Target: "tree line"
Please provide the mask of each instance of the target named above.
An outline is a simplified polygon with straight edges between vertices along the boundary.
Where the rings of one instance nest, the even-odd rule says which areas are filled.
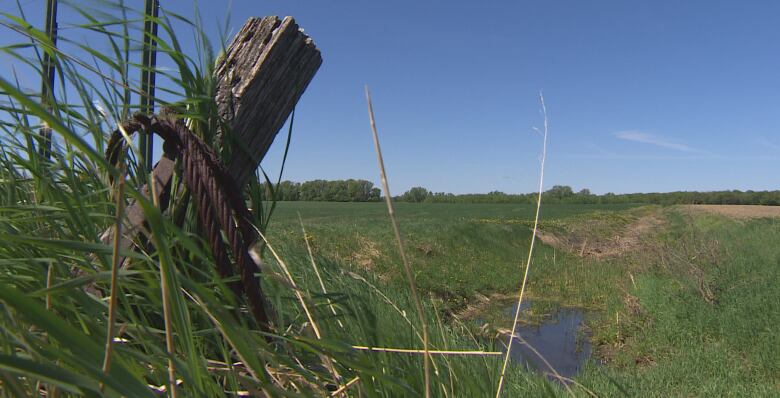
[[[575,192],[570,186],[556,185],[543,193],[542,201],[546,203],[569,204],[617,204],[640,203],[666,205],[675,204],[735,204],[758,205],[780,205],[780,191],[741,191],[737,190],[700,192],[696,191],[682,191],[661,193],[593,194],[587,188]],[[270,189],[270,185],[266,184],[266,198],[271,198],[271,192],[279,201],[320,201],[343,202],[369,202],[382,200],[381,190],[370,181],[358,179],[346,180],[314,180],[301,183],[289,181],[284,181]],[[500,203],[531,204],[536,203],[537,193],[511,194],[497,191],[481,194],[456,194],[441,192],[433,192],[423,187],[414,187],[392,199],[397,201],[415,203]]]
[[[636,203],[665,205],[678,204],[731,204],[754,205],[780,205],[780,191],[741,191],[737,190],[700,192],[696,191],[683,191],[660,193],[638,193],[620,194],[608,193],[600,195],[592,194],[587,188],[576,192],[569,186],[557,185],[542,193],[542,203],[575,204],[619,204]],[[516,194],[511,194],[495,191],[484,194],[455,194],[440,192],[434,193],[422,187],[415,187],[394,199],[407,202],[446,203],[508,203],[531,204],[536,203],[538,193]]]
[[[301,183],[289,181],[283,181],[272,186],[266,182],[264,191],[265,199],[275,198],[280,201],[320,201],[343,202],[362,202],[379,201],[381,197],[381,192],[371,181],[356,179],[349,179],[347,180],[314,180]]]

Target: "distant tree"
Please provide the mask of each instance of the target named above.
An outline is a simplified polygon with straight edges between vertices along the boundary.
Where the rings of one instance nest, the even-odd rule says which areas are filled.
[[[299,200],[300,194],[300,184],[289,181],[283,181],[277,185],[275,191],[277,199],[283,201],[295,201]]]
[[[550,189],[544,192],[543,201],[545,198],[548,202],[549,200],[560,202],[574,195],[572,188],[569,186],[555,185]]]
[[[328,182],[324,180],[314,180],[302,183],[300,188],[301,194],[300,196],[301,200],[310,201],[319,201],[326,200],[326,186]]]
[[[574,195],[569,201],[573,203],[592,204],[598,203],[598,199],[597,195],[593,195],[589,189],[583,188]]]
[[[371,190],[373,189],[373,183],[369,181],[363,180],[355,180],[351,179],[347,181],[347,188],[349,196],[351,201],[360,202],[370,201]]]
[[[375,188],[371,188],[369,192],[368,201],[379,201],[381,198],[381,191],[379,188],[373,187]]]
[[[426,188],[422,187],[414,187],[407,191],[401,196],[401,200],[408,202],[419,203],[425,201],[432,194]]]
[[[348,185],[347,181],[341,180],[336,180],[334,181],[328,181],[325,187],[324,201],[329,201],[344,202],[349,201]]]

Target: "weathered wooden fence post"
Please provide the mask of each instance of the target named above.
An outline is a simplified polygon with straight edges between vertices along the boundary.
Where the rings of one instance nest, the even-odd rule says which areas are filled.
[[[291,17],[279,18],[273,17],[250,18],[236,35],[217,65],[216,73],[217,85],[216,99],[220,116],[229,128],[221,133],[223,145],[229,145],[230,159],[224,163],[229,173],[242,188],[251,175],[255,172],[276,136],[318,69],[322,61],[320,53],[311,39],[303,33]],[[148,199],[153,191],[159,196],[157,200],[164,211],[167,207],[175,165],[173,160],[164,155],[154,167],[154,191],[145,186],[140,190]],[[121,249],[130,249],[140,233],[146,235],[144,213],[139,203],[132,203],[127,210],[124,231],[120,245]],[[105,242],[109,241],[113,231],[109,230],[100,237]]]
[[[272,17],[260,19],[250,19],[237,34],[216,72],[219,77],[216,99],[220,108],[220,115],[231,127],[229,140],[232,144],[229,172],[242,187],[249,176],[253,174],[271,145],[276,134],[287,119],[322,62],[321,57],[311,38],[302,33],[291,17],[287,17],[280,21]]]
[[[219,63],[216,72],[218,81],[216,98],[220,115],[230,128],[224,141],[230,148],[231,158],[226,166],[239,185],[243,186],[259,165],[274,139],[315,74],[322,61],[320,53],[311,39],[301,31],[292,17],[279,18],[278,17],[250,18],[236,35]],[[156,190],[163,199],[167,197],[174,172],[174,161],[164,155],[154,167]],[[142,207],[138,203],[128,206],[127,221],[122,247],[127,249],[144,226],[144,217]],[[151,191],[146,186],[141,189],[145,196],[149,197]],[[107,231],[102,238],[108,238],[111,234]],[[161,206],[167,206],[166,201],[160,201]]]

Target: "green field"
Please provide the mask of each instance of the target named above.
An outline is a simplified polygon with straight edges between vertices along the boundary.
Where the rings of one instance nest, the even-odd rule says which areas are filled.
[[[519,267],[527,253],[535,207],[530,205],[434,204],[418,204],[398,203],[396,211],[420,287],[424,290],[442,298],[462,299],[472,297],[476,294],[509,293],[517,289]],[[271,239],[277,238],[288,244],[302,246],[303,242],[298,213],[303,219],[316,253],[324,258],[381,277],[384,281],[404,283],[399,263],[400,259],[384,203],[350,203],[282,202],[274,216]],[[611,214],[633,206],[627,205],[552,205],[544,207],[542,226],[557,227],[561,222],[586,217],[587,213]],[[536,253],[546,264],[536,264],[544,268],[554,267],[552,250],[543,247]]]
[[[184,380],[181,390],[186,396],[219,396],[225,391],[281,387],[309,395],[325,395],[328,386],[354,381],[349,396],[419,396],[424,389],[421,355],[359,351],[351,346],[421,349],[421,330],[404,276],[384,204],[279,202],[267,232],[269,243],[285,264],[296,287],[269,249],[264,251],[263,287],[273,306],[274,336],[261,335],[246,316],[235,317],[236,304],[216,273],[210,255],[200,250],[196,230],[186,224],[183,230],[167,222],[153,225],[152,234],[172,243],[159,250],[132,255],[130,267],[119,275],[118,323],[124,343],[114,353],[117,369],[104,376],[100,370],[107,315],[106,301],[84,286],[108,292],[111,248],[85,239],[110,226],[112,205],[102,193],[90,194],[89,186],[100,186],[100,181],[75,178],[56,182],[67,189],[37,191],[28,182],[3,186],[2,239],[13,244],[0,245],[2,300],[1,376],[3,396],[34,396],[37,381],[78,397],[98,388],[98,380],[141,397],[144,384],[165,385],[167,363],[161,306],[159,267],[163,258],[172,259],[178,320],[174,325],[177,374]],[[526,296],[534,303],[523,315],[522,323],[544,323],[559,307],[579,308],[585,315],[585,330],[579,332],[592,343],[592,356],[567,388],[515,363],[508,371],[505,396],[749,396],[777,396],[780,391],[780,356],[778,335],[780,284],[780,227],[775,219],[735,220],[671,207],[637,206],[543,205],[541,231],[567,240],[571,245],[549,245],[537,240]],[[397,217],[423,299],[433,350],[502,351],[505,339],[496,332],[512,325],[506,310],[515,299],[532,231],[533,207],[516,205],[398,204]],[[485,396],[496,390],[502,356],[436,356],[431,387],[434,396]],[[209,373],[206,364],[235,362],[252,372]],[[322,290],[304,241],[298,214],[306,227],[316,266],[327,292]],[[18,198],[31,198],[31,192],[43,192],[47,206],[29,206]],[[609,250],[613,241],[627,242],[618,253]],[[655,220],[654,229],[637,229],[647,219]],[[588,255],[601,245],[609,255]],[[306,312],[295,292],[301,292],[310,313]],[[74,277],[72,269],[80,269],[86,276]]]
[[[625,393],[631,396],[773,396],[778,394],[780,355],[775,348],[780,338],[774,327],[780,319],[777,309],[780,251],[774,243],[780,236],[780,227],[775,220],[734,221],[721,217],[689,214],[675,208],[615,206],[545,205],[541,230],[607,236],[618,234],[642,217],[649,216],[662,220],[661,226],[642,236],[641,245],[620,255],[601,258],[586,257],[542,244],[537,248],[531,270],[528,295],[535,300],[529,321],[538,321],[559,306],[584,308],[595,353],[577,380],[600,397]],[[490,205],[401,204],[397,207],[398,218],[421,290],[426,294],[430,311],[454,325],[479,336],[481,343],[492,333],[477,330],[476,323],[451,317],[479,302],[478,295],[491,297],[489,305],[476,305],[478,319],[488,319],[490,327],[509,327],[512,321],[503,310],[517,290],[521,277],[521,266],[528,249],[533,211],[530,206]],[[290,258],[300,258],[300,268],[306,268],[298,212],[304,221],[318,261],[332,270],[345,269],[363,275],[402,303],[406,290],[396,248],[384,204],[282,202],[273,222],[272,240],[283,242]],[[576,394],[585,394],[586,389],[573,389]]]

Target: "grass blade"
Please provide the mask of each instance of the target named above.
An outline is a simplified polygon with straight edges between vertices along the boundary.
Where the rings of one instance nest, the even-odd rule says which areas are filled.
[[[10,307],[16,310],[16,316],[23,319],[47,332],[49,338],[55,339],[60,342],[63,347],[72,347],[78,350],[78,354],[74,357],[80,361],[74,365],[78,366],[87,374],[117,391],[121,391],[129,396],[148,397],[154,397],[150,390],[120,363],[115,362],[109,375],[103,375],[99,365],[102,361],[103,351],[98,344],[63,320],[53,314],[35,301],[26,297],[22,292],[12,286],[3,286],[0,290],[0,299]]]
[[[60,367],[34,361],[16,356],[0,354],[0,369],[24,377],[35,379],[50,385],[55,385],[63,391],[95,397],[100,395],[98,384],[86,377],[69,371]]]

